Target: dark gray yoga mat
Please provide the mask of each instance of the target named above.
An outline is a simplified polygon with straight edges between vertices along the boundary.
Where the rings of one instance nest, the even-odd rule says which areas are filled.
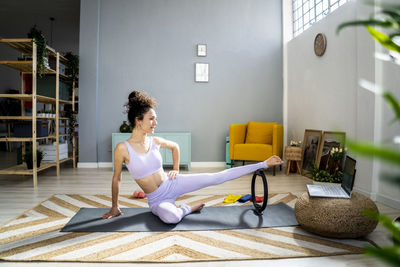
[[[164,223],[147,208],[121,208],[124,215],[108,219],[103,219],[100,217],[110,209],[104,208],[81,208],[78,212],[60,232],[154,232],[177,231],[225,230],[226,229],[242,229],[268,227],[273,227],[294,226],[298,224],[292,208],[283,203],[279,203],[274,205],[268,205],[264,211],[262,216],[256,216],[253,205],[240,206],[204,207],[200,212],[187,215],[180,223],[173,225]]]

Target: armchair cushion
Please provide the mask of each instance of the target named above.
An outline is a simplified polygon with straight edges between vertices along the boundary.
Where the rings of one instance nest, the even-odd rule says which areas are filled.
[[[245,159],[249,161],[263,161],[267,159],[269,155],[272,155],[272,145],[262,144],[236,144],[235,147],[235,158],[238,159]]]
[[[246,138],[245,144],[267,144],[271,145],[273,140],[273,126],[278,124],[275,122],[276,123],[272,123],[258,122],[257,122],[252,121],[248,122]]]
[[[230,159],[233,159],[234,157],[234,148],[235,144],[242,144],[245,142],[245,138],[246,134],[247,124],[231,124],[230,127],[229,132],[229,136],[230,140],[229,141],[230,145],[230,149],[229,154],[230,152]]]

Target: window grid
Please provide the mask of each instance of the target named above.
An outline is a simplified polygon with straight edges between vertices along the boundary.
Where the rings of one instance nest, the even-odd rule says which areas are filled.
[[[349,0],[292,0],[293,6],[293,32],[295,37],[301,33],[305,30],[312,26],[312,24],[320,20],[335,10],[339,7],[347,2]]]

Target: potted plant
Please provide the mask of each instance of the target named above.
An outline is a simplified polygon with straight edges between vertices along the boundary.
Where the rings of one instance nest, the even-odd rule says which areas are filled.
[[[311,176],[314,181],[314,184],[327,183],[341,183],[343,178],[343,172],[339,170],[334,171],[336,172],[330,173],[329,171],[325,170],[321,170],[314,164],[312,169],[310,171]]]
[[[293,147],[300,147],[302,142],[301,141],[297,141],[291,140],[290,142],[290,146]]]
[[[67,67],[66,74],[71,76],[73,80],[76,80],[78,76],[79,72],[79,57],[76,55],[72,54],[72,52],[68,52],[63,56],[68,60],[66,66]]]
[[[398,58],[400,58],[400,46],[397,39],[400,35],[400,4],[393,2],[375,2],[373,1],[369,3],[374,5],[376,11],[378,9],[377,14],[372,14],[370,19],[353,21],[342,23],[337,29],[337,33],[347,26],[365,26],[371,36],[382,46],[387,49],[386,56],[392,59],[391,62],[396,65],[400,65]],[[390,146],[383,144],[377,144],[364,141],[351,140],[347,142],[347,147],[352,151],[369,158],[377,159],[383,162],[393,164],[395,172],[390,174],[386,173],[382,174],[382,178],[396,186],[400,186],[400,155],[399,148],[391,144]],[[364,215],[379,221],[391,234],[394,242],[392,246],[378,247],[369,246],[365,250],[366,255],[378,257],[383,261],[394,266],[400,266],[400,219],[391,220],[391,218],[373,211],[368,210],[364,210]],[[395,116],[393,122],[400,122],[400,101],[389,91],[383,90],[380,92],[374,92],[381,95],[392,109]],[[383,28],[384,32],[373,28],[373,26]]]
[[[330,173],[333,174],[339,171],[342,171],[342,165],[341,163],[344,157],[346,149],[335,147],[331,149],[332,163],[330,167]]]
[[[26,162],[28,170],[29,169],[33,169],[33,153],[32,149],[30,149],[26,151],[26,152],[23,156],[23,161]],[[43,159],[43,152],[39,149],[37,149],[37,167],[40,167],[41,160]]]
[[[77,112],[72,110],[73,109],[67,109],[65,113],[65,115],[68,119],[68,122],[69,132],[71,135],[71,137],[75,136],[75,129],[77,126]]]
[[[48,53],[46,47],[47,49],[47,42],[41,30],[37,29],[35,24],[30,30],[28,34],[28,38],[32,38],[35,43],[37,47],[37,73],[38,73],[40,77],[45,73],[48,66]]]

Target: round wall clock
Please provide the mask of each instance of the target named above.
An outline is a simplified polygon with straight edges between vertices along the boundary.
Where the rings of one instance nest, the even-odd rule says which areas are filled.
[[[322,33],[318,33],[315,38],[314,43],[314,51],[317,56],[322,56],[325,52],[327,44],[326,36],[323,34]]]

